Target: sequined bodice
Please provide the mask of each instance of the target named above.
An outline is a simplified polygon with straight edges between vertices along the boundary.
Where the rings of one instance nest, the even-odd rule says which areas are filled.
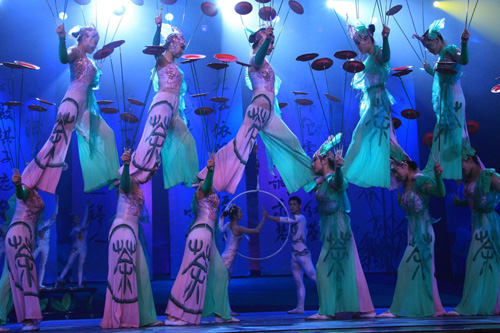
[[[82,88],[87,89],[94,81],[95,77],[97,73],[97,69],[92,61],[84,54],[77,48],[75,48],[76,51],[80,56],[70,64],[70,88]]]
[[[226,232],[227,234],[226,245],[225,249],[223,253],[224,257],[228,256],[233,258],[236,254],[238,250],[240,244],[243,237],[241,235],[239,236],[234,236],[233,232],[232,232],[231,228],[227,227],[227,231]]]
[[[12,222],[20,222],[18,221],[36,223],[40,215],[43,211],[45,207],[42,199],[36,190],[32,190],[33,195],[29,197],[25,200],[16,199],[16,209],[13,217]]]
[[[198,214],[197,219],[201,218],[201,217],[209,219],[210,221],[214,221],[214,224],[217,217],[217,213],[219,205],[219,199],[218,195],[214,192],[209,195],[209,196],[202,199],[203,200],[198,200]]]
[[[404,209],[408,216],[415,215],[420,213],[427,208],[429,197],[428,195],[416,193],[415,191],[411,190],[403,194],[401,198],[401,205],[403,209]]]
[[[138,186],[133,186],[133,192],[132,190],[128,193],[122,193],[120,192],[119,196],[117,212],[117,216],[127,215],[137,217],[141,217],[142,208],[145,202],[144,195],[142,189]]]
[[[345,191],[338,192],[336,191],[328,185],[327,181],[324,181],[316,193],[316,198],[321,215],[325,215],[334,214],[338,212],[346,212],[345,201],[342,193],[345,193]]]
[[[273,70],[269,63],[265,60],[263,65],[257,70],[252,66],[249,71],[249,75],[254,92],[260,91],[264,90],[273,94],[274,96],[274,91],[275,75]]]
[[[158,72],[158,82],[160,90],[165,89],[180,91],[183,79],[183,75],[179,70],[176,64],[172,62],[165,66],[161,68]]]

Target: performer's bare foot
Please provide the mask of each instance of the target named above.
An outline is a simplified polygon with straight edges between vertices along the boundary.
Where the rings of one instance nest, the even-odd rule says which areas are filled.
[[[452,310],[446,313],[445,312],[445,316],[460,316],[460,314],[454,310]]]
[[[175,318],[169,315],[165,321],[165,323],[164,321],[165,326],[183,326],[188,325],[188,322]]]
[[[287,311],[288,314],[300,314],[304,313],[304,309],[302,308],[297,307],[291,310]]]
[[[316,320],[334,320],[335,318],[334,316],[326,315],[321,315],[318,313],[315,314],[306,318],[305,320],[309,321]]]
[[[375,312],[376,311],[372,311],[370,312],[359,313],[361,314],[357,317],[360,318],[375,318],[377,316]]]
[[[162,321],[158,321],[158,320],[154,322],[146,325],[143,326],[145,327],[153,327],[164,326],[164,323]]]
[[[375,317],[379,318],[395,318],[396,316],[389,311],[387,311],[385,312],[380,314]]]
[[[234,317],[235,316],[239,316],[240,314],[235,312],[232,310],[230,310],[230,315]]]
[[[35,323],[31,320],[25,320],[23,323],[22,331],[39,331],[39,327],[35,325]]]
[[[215,323],[219,324],[224,323],[236,323],[240,322],[240,320],[236,318],[232,317],[231,319],[225,319],[221,317],[217,316],[215,318]]]

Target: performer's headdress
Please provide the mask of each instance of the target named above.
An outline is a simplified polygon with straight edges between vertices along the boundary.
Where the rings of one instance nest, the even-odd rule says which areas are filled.
[[[180,41],[178,42],[183,42],[185,45],[185,40],[182,31],[178,28],[174,26],[166,24],[162,25],[161,34],[164,39],[166,44],[171,42],[176,38]]]
[[[334,136],[332,135],[328,137],[328,138],[315,153],[312,158],[315,159],[323,156],[327,156],[329,160],[333,160],[335,156],[331,150],[332,148],[340,142],[342,135],[342,133],[338,133],[338,134]]]
[[[355,43],[356,45],[369,43],[373,37],[373,32],[369,29],[366,26],[366,25],[359,20],[355,20],[353,25],[349,24],[348,20],[346,21],[347,25],[348,33],[351,38]]]
[[[418,36],[417,34],[412,35],[425,45],[426,42],[432,41],[441,36],[440,31],[444,28],[445,24],[445,20],[443,17],[442,19],[436,20],[431,24],[426,32],[422,36]]]
[[[463,139],[462,146],[462,160],[467,160],[467,156],[475,156],[476,154],[476,150],[470,145],[470,141],[467,139]]]
[[[391,169],[393,169],[395,164],[401,164],[401,163],[406,161],[411,160],[401,147],[398,145],[392,145],[391,144],[390,149]]]
[[[69,34],[79,41],[80,41],[81,37],[85,36],[86,35],[90,39],[91,39],[97,35],[98,35],[98,32],[94,24],[90,24],[89,26],[83,26],[83,27],[78,25],[72,28],[69,32]]]

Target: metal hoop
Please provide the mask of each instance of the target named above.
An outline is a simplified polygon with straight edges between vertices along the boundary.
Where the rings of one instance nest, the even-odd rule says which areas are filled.
[[[258,189],[256,190],[249,190],[241,193],[236,196],[230,201],[226,207],[230,207],[234,200],[245,194],[252,193],[264,193],[276,199],[285,210],[287,214],[287,217],[290,218],[290,215],[287,208],[283,202],[283,201],[273,194],[269,192]],[[259,261],[264,260],[271,258],[279,253],[285,246],[290,236],[290,230],[291,226],[289,224],[288,227],[288,232],[285,240],[281,247],[278,250],[271,254],[265,257],[252,257],[244,255],[239,252],[236,253],[241,257],[246,259]]]

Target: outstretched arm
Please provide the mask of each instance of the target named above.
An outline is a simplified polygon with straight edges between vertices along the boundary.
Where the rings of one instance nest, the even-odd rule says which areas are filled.
[[[22,184],[21,176],[18,169],[13,169],[14,173],[12,176],[12,181],[15,186],[15,190],[16,198],[21,200],[25,200],[28,196],[29,192]]]
[[[162,18],[160,13],[155,19],[155,22],[157,27],[153,40],[153,45],[160,45],[161,36]]]
[[[121,158],[123,162],[123,168],[121,177],[120,182],[120,188],[123,192],[128,193],[130,192],[131,184],[129,165],[131,160],[131,153],[130,149],[128,149],[122,154]]]
[[[264,222],[266,218],[263,216],[259,224],[253,229],[248,228],[241,226],[238,225],[236,229],[238,234],[255,234],[259,233],[262,228]]]
[[[427,193],[435,196],[440,198],[444,198],[446,194],[444,183],[442,179],[442,177],[443,167],[438,163],[436,163],[434,169],[435,176],[436,180],[436,184],[434,185],[430,185],[430,184],[426,186]]]
[[[258,68],[262,66],[264,62],[271,40],[273,37],[273,30],[272,26],[270,26],[266,29],[265,34],[266,32],[266,38],[260,47],[255,56],[253,65]]]
[[[461,37],[461,48],[460,59],[459,61],[461,65],[467,65],[469,61],[468,42],[470,35],[467,29],[464,29],[464,30]]]
[[[87,201],[86,204],[84,215],[82,221],[82,226],[81,231],[82,231],[88,228],[89,224],[89,220],[88,217],[89,211],[90,201]]]
[[[390,61],[391,54],[390,49],[388,38],[390,31],[390,29],[386,26],[384,26],[382,32],[383,40],[382,59],[381,59],[383,63],[386,63]]]

